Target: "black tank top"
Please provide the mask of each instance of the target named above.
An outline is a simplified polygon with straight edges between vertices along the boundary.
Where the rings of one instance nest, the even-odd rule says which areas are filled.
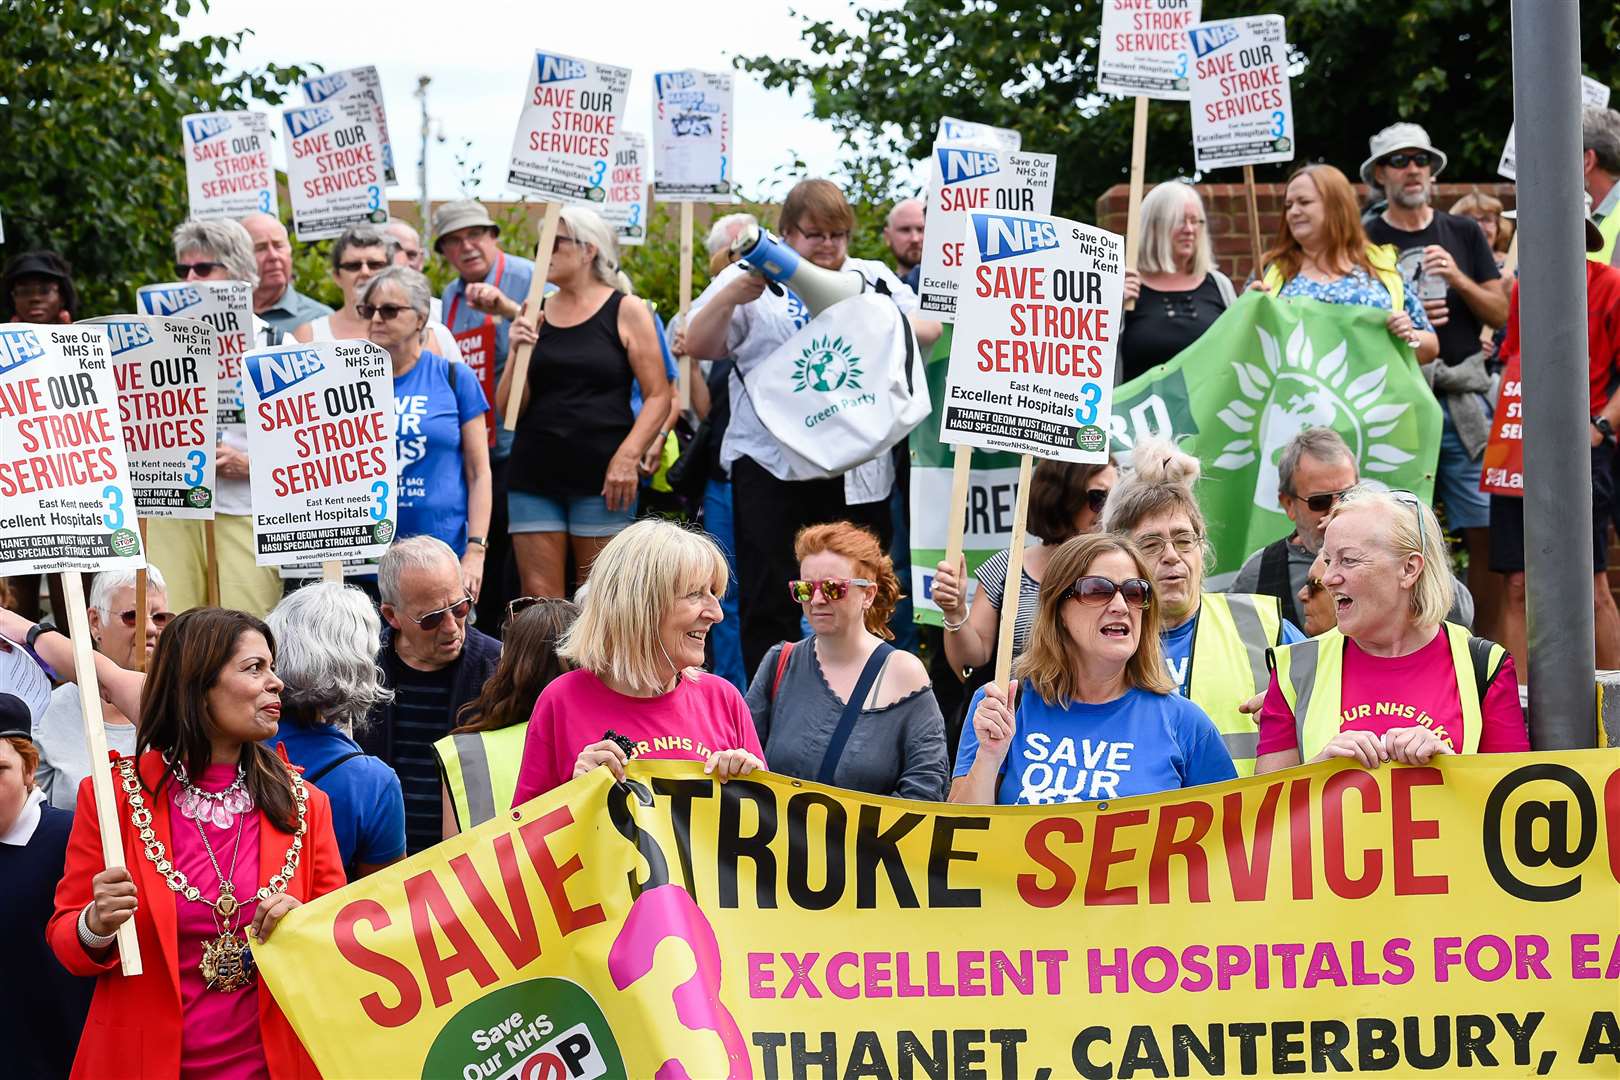
[[[518,420],[509,473],[509,488],[552,497],[600,494],[608,465],[635,422],[630,405],[633,373],[616,325],[623,294],[614,290],[596,312],[578,325],[567,327],[543,326],[531,357],[528,375],[529,404]]]

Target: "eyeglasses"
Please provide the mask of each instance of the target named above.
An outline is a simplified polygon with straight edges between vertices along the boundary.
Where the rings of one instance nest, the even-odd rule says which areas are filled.
[[[817,232],[807,232],[795,229],[801,237],[813,244],[834,243],[843,243],[849,240],[851,233],[847,230],[829,233]]]
[[[356,310],[360,317],[369,320],[379,315],[384,322],[391,321],[403,312],[415,310],[408,305],[389,304],[373,305],[364,303],[356,305]]]
[[[1317,493],[1303,498],[1304,503],[1314,513],[1325,513],[1334,505],[1342,500],[1349,489],[1342,489],[1337,491]]]
[[[560,233],[554,237],[552,250],[555,252],[561,245],[565,244],[577,246],[582,246],[583,242],[574,237],[568,236]]]
[[[868,579],[858,578],[845,579],[829,578],[818,580],[792,580],[788,583],[791,596],[795,602],[802,604],[811,603],[817,591],[830,603],[838,602],[846,596],[850,586],[869,587],[876,584]]]
[[[149,612],[147,617],[161,632],[176,615],[170,611]],[[124,627],[133,629],[137,623],[137,612],[132,609],[119,612],[118,616]]]
[[[412,248],[400,247],[397,251],[401,254],[408,260],[413,262],[421,258],[423,254],[422,248]]]
[[[485,227],[475,227],[462,232],[453,233],[440,238],[438,242],[440,248],[450,248],[475,245],[490,231]]]
[[[448,614],[459,622],[467,617],[473,603],[471,596],[467,595],[463,599],[443,608],[428,612],[418,617],[409,617],[422,629],[428,631],[436,630]]]
[[[225,268],[225,264],[217,261],[200,261],[188,263],[178,261],[174,264],[177,275],[180,280],[186,280],[194,275],[205,278],[210,276],[218,270]]]
[[[1321,579],[1317,578],[1308,578],[1305,587],[1307,596],[1313,598],[1319,595],[1325,590],[1325,586]]]
[[[1099,514],[1104,510],[1109,493],[1109,489],[1091,489],[1086,492],[1086,500],[1089,510],[1094,514]]]
[[[1152,584],[1143,578],[1131,578],[1116,583],[1112,579],[1098,575],[1086,575],[1077,579],[1060,597],[1060,602],[1073,597],[1086,606],[1102,606],[1110,603],[1117,592],[1128,605],[1141,609],[1146,607],[1152,594]]]
[[[380,271],[391,265],[387,260],[354,260],[350,261],[344,261],[338,264],[339,269],[348,273],[355,273],[364,270]]]
[[[1426,150],[1412,153],[1400,152],[1389,155],[1382,159],[1382,164],[1398,169],[1404,169],[1410,164],[1423,168],[1429,167],[1433,162],[1433,158]]]
[[[12,286],[12,294],[15,299],[30,299],[50,297],[58,294],[60,290],[59,282],[46,280],[48,281],[18,282]]]
[[[1174,547],[1175,551],[1182,555],[1189,555],[1200,548],[1204,540],[1203,536],[1193,533],[1180,533],[1168,538],[1155,534],[1151,534],[1136,539],[1136,544],[1143,556],[1150,560],[1158,559],[1168,547]]]

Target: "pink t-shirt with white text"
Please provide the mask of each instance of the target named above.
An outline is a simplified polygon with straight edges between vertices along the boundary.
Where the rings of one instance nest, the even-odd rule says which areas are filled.
[[[1461,753],[1465,741],[1461,706],[1447,635],[1443,628],[1428,645],[1403,657],[1379,657],[1366,653],[1351,640],[1345,638],[1341,702],[1341,731],[1362,730],[1378,735],[1394,729],[1420,725],[1432,728],[1453,752]],[[1478,748],[1480,752],[1522,752],[1530,749],[1512,656],[1508,656],[1488,689],[1481,706],[1482,726]],[[1259,719],[1259,755],[1298,748],[1294,717],[1273,671]]]
[[[608,729],[637,742],[635,757],[705,761],[712,751],[743,748],[764,761],[753,720],[743,697],[730,682],[704,671],[694,680],[682,676],[674,689],[657,697],[641,698],[616,693],[589,671],[577,670],[562,675],[547,686],[538,699],[529,723],[513,805],[517,806],[570,780],[581,750],[603,739]]]

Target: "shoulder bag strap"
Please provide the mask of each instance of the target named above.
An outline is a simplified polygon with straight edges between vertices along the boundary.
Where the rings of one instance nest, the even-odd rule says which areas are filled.
[[[888,657],[894,651],[894,646],[883,641],[873,652],[866,663],[852,691],[829,743],[818,773],[818,782],[831,786],[838,762],[871,688]]]
[[[312,773],[303,777],[306,783],[316,783],[344,763],[354,758],[365,756],[365,752],[361,749],[347,753],[339,757]]]
[[[784,677],[788,662],[795,643],[784,641],[780,646],[775,674],[769,693],[769,700],[774,702],[781,683]]]

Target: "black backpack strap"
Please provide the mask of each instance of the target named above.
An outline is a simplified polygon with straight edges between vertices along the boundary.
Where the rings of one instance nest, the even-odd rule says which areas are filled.
[[[871,655],[862,670],[841,715],[836,728],[830,740],[817,777],[818,781],[825,785],[832,785],[838,762],[871,688],[888,657],[896,650],[889,642],[881,642]]]
[[[453,397],[457,397],[458,373],[459,363],[452,361],[447,361],[447,377],[449,386]]]
[[[354,750],[335,759],[316,771],[305,776],[304,781],[311,784],[316,783],[344,763],[354,758],[366,756],[364,750]]]
[[[1287,538],[1283,538],[1262,549],[1256,593],[1275,597],[1282,606],[1282,614],[1297,626],[1303,628],[1304,620],[1293,593],[1288,566],[1289,555]]]
[[[1493,669],[1491,665],[1491,654],[1496,645],[1487,639],[1471,636],[1468,641],[1468,646],[1478,698],[1482,703],[1487,692],[1504,665],[1505,665],[1506,651]]]

